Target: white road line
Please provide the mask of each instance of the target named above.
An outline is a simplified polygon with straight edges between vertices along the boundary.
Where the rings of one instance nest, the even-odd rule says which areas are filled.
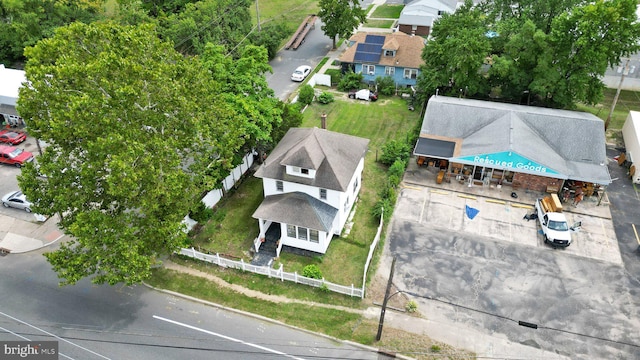
[[[4,316],[8,318],[21,323],[39,331],[56,339],[86,351],[101,358],[110,360],[110,358],[97,353],[84,347],[67,340],[45,330],[37,327],[7,314],[0,311],[0,315]],[[72,359],[66,355],[60,354],[70,359]]]
[[[153,314],[153,318],[188,328],[194,330],[219,337],[228,340],[245,345],[269,352],[276,354],[285,356],[294,359],[300,360],[304,360],[304,359],[275,350],[241,340],[230,337],[190,325],[182,323],[154,315]]]
[[[21,338],[26,341],[32,341],[32,340],[28,338],[13,332],[5,328],[0,327],[0,330],[2,330],[15,336]],[[62,353],[58,352],[58,355],[60,355],[68,359],[74,360],[74,359]]]

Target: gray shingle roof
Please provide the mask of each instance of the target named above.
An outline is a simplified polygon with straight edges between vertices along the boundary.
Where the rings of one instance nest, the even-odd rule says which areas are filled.
[[[369,140],[362,138],[317,128],[291,128],[256,172],[255,176],[261,178],[267,178],[292,182],[338,191],[346,191],[350,181],[360,161],[366,153]],[[296,176],[287,175],[285,171],[285,165],[297,166],[303,168],[316,169],[316,176],[312,179]]]
[[[267,196],[253,214],[253,217],[257,219],[263,219],[275,222],[289,224],[326,232],[330,231],[334,219],[337,215],[339,210],[327,204],[304,193],[297,192]]]
[[[589,113],[517,105],[441,96],[432,96],[429,101],[421,129],[422,133],[462,139],[460,157],[511,151],[556,171],[571,179],[606,184],[611,182],[607,167],[604,127],[602,120]]]

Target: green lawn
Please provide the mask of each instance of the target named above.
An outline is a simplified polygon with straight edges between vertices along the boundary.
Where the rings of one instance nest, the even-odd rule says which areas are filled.
[[[260,16],[260,20],[262,24],[273,21],[285,23],[291,33],[295,31],[308,14],[316,14],[319,10],[317,1],[313,0],[257,0]],[[256,6],[254,5],[250,9],[253,25],[257,24]]]
[[[622,90],[619,97],[608,128],[612,130],[617,130],[621,129],[628,115],[629,111],[640,111],[640,92]],[[604,94],[604,98],[602,102],[596,106],[578,105],[578,110],[588,112],[594,114],[603,120],[606,120],[609,115],[616,91],[616,89],[605,89]]]
[[[398,19],[402,10],[404,7],[404,5],[379,5],[370,17],[373,18],[381,18]]]
[[[387,20],[367,19],[367,20],[364,25],[364,26],[374,28],[391,28],[395,22],[395,20]]]
[[[327,280],[339,284],[361,287],[365,259],[379,223],[377,218],[371,216],[371,209],[378,199],[378,189],[383,188],[386,183],[386,168],[375,161],[384,142],[393,139],[406,138],[419,122],[419,114],[408,110],[405,101],[397,97],[382,98],[377,102],[356,102],[339,100],[327,105],[313,104],[305,110],[302,127],[320,126],[320,116],[324,111],[328,116],[328,129],[334,131],[362,137],[370,139],[369,152],[366,156],[362,188],[358,202],[353,227],[348,236],[334,238],[326,254],[318,257],[306,257],[283,253],[279,260],[284,266],[284,270],[290,272],[296,271],[300,273],[307,264],[317,264]],[[249,177],[217,206],[215,218],[203,226],[202,230],[193,240],[194,246],[216,253],[225,254],[249,260],[249,250],[259,230],[257,220],[250,217],[262,200],[263,193],[260,179]]]

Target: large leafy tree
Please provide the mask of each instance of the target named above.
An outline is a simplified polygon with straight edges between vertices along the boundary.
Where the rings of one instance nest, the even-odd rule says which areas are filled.
[[[431,57],[435,54],[442,54],[444,49],[451,51],[454,57],[463,52],[468,52],[467,60],[469,69],[476,68],[483,69],[475,76],[455,79],[455,88],[469,89],[467,96],[485,98],[491,94],[516,103],[524,101],[543,106],[562,108],[573,108],[577,102],[596,103],[601,99],[604,86],[600,79],[608,67],[618,65],[622,57],[628,56],[637,50],[640,37],[640,24],[636,19],[636,4],[634,0],[594,0],[587,2],[576,0],[548,1],[534,1],[494,0],[475,7],[468,1],[464,7],[472,6],[472,11],[459,11],[450,16],[444,16],[433,26],[434,37],[426,46],[422,56],[426,63],[418,83],[425,97],[430,95],[435,88],[447,89],[449,80],[435,73],[451,65],[447,56]],[[490,47],[463,47],[464,51],[454,49],[455,44],[467,43],[471,39],[476,42],[488,42]],[[473,29],[455,28],[471,14],[474,21],[466,23]]]
[[[197,2],[187,4],[183,11],[168,16],[160,20],[161,28],[160,32],[164,37],[173,41],[177,50],[185,54],[201,54],[208,43],[223,45],[230,51],[234,51],[250,32],[252,28],[249,7],[252,3],[251,0],[202,0]]]
[[[358,26],[366,21],[366,12],[361,6],[359,0],[319,0],[319,6],[320,10],[318,15],[323,22],[322,29],[326,35],[332,39],[334,50],[336,47],[336,37],[349,38]]]
[[[52,35],[57,27],[66,25],[75,21],[88,22],[103,18],[103,12],[104,0],[69,0],[65,1],[49,0],[0,0],[0,63],[11,64],[24,61],[23,49],[34,44],[41,39]]]
[[[174,50],[172,44],[159,40],[153,26],[119,26],[111,23],[87,25],[76,23],[58,30],[55,35],[25,50],[28,60],[25,68],[29,86],[21,88],[17,109],[27,121],[31,134],[47,144],[36,166],[26,166],[18,180],[21,187],[34,204],[33,211],[47,215],[59,214],[59,227],[73,239],[45,255],[64,284],[73,284],[85,276],[97,283],[137,283],[150,274],[150,268],[160,256],[175,250],[185,242],[182,220],[208,184],[220,181],[231,170],[233,157],[244,142],[244,119],[218,95],[222,89],[197,59],[185,58]]]

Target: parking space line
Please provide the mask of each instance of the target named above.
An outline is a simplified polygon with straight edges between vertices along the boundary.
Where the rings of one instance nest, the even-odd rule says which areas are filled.
[[[462,194],[458,194],[458,197],[474,200],[476,200],[478,199],[474,196],[466,195]]]
[[[493,203],[505,205],[506,203],[505,201],[499,200],[490,199],[486,199],[485,201],[491,203]]]

